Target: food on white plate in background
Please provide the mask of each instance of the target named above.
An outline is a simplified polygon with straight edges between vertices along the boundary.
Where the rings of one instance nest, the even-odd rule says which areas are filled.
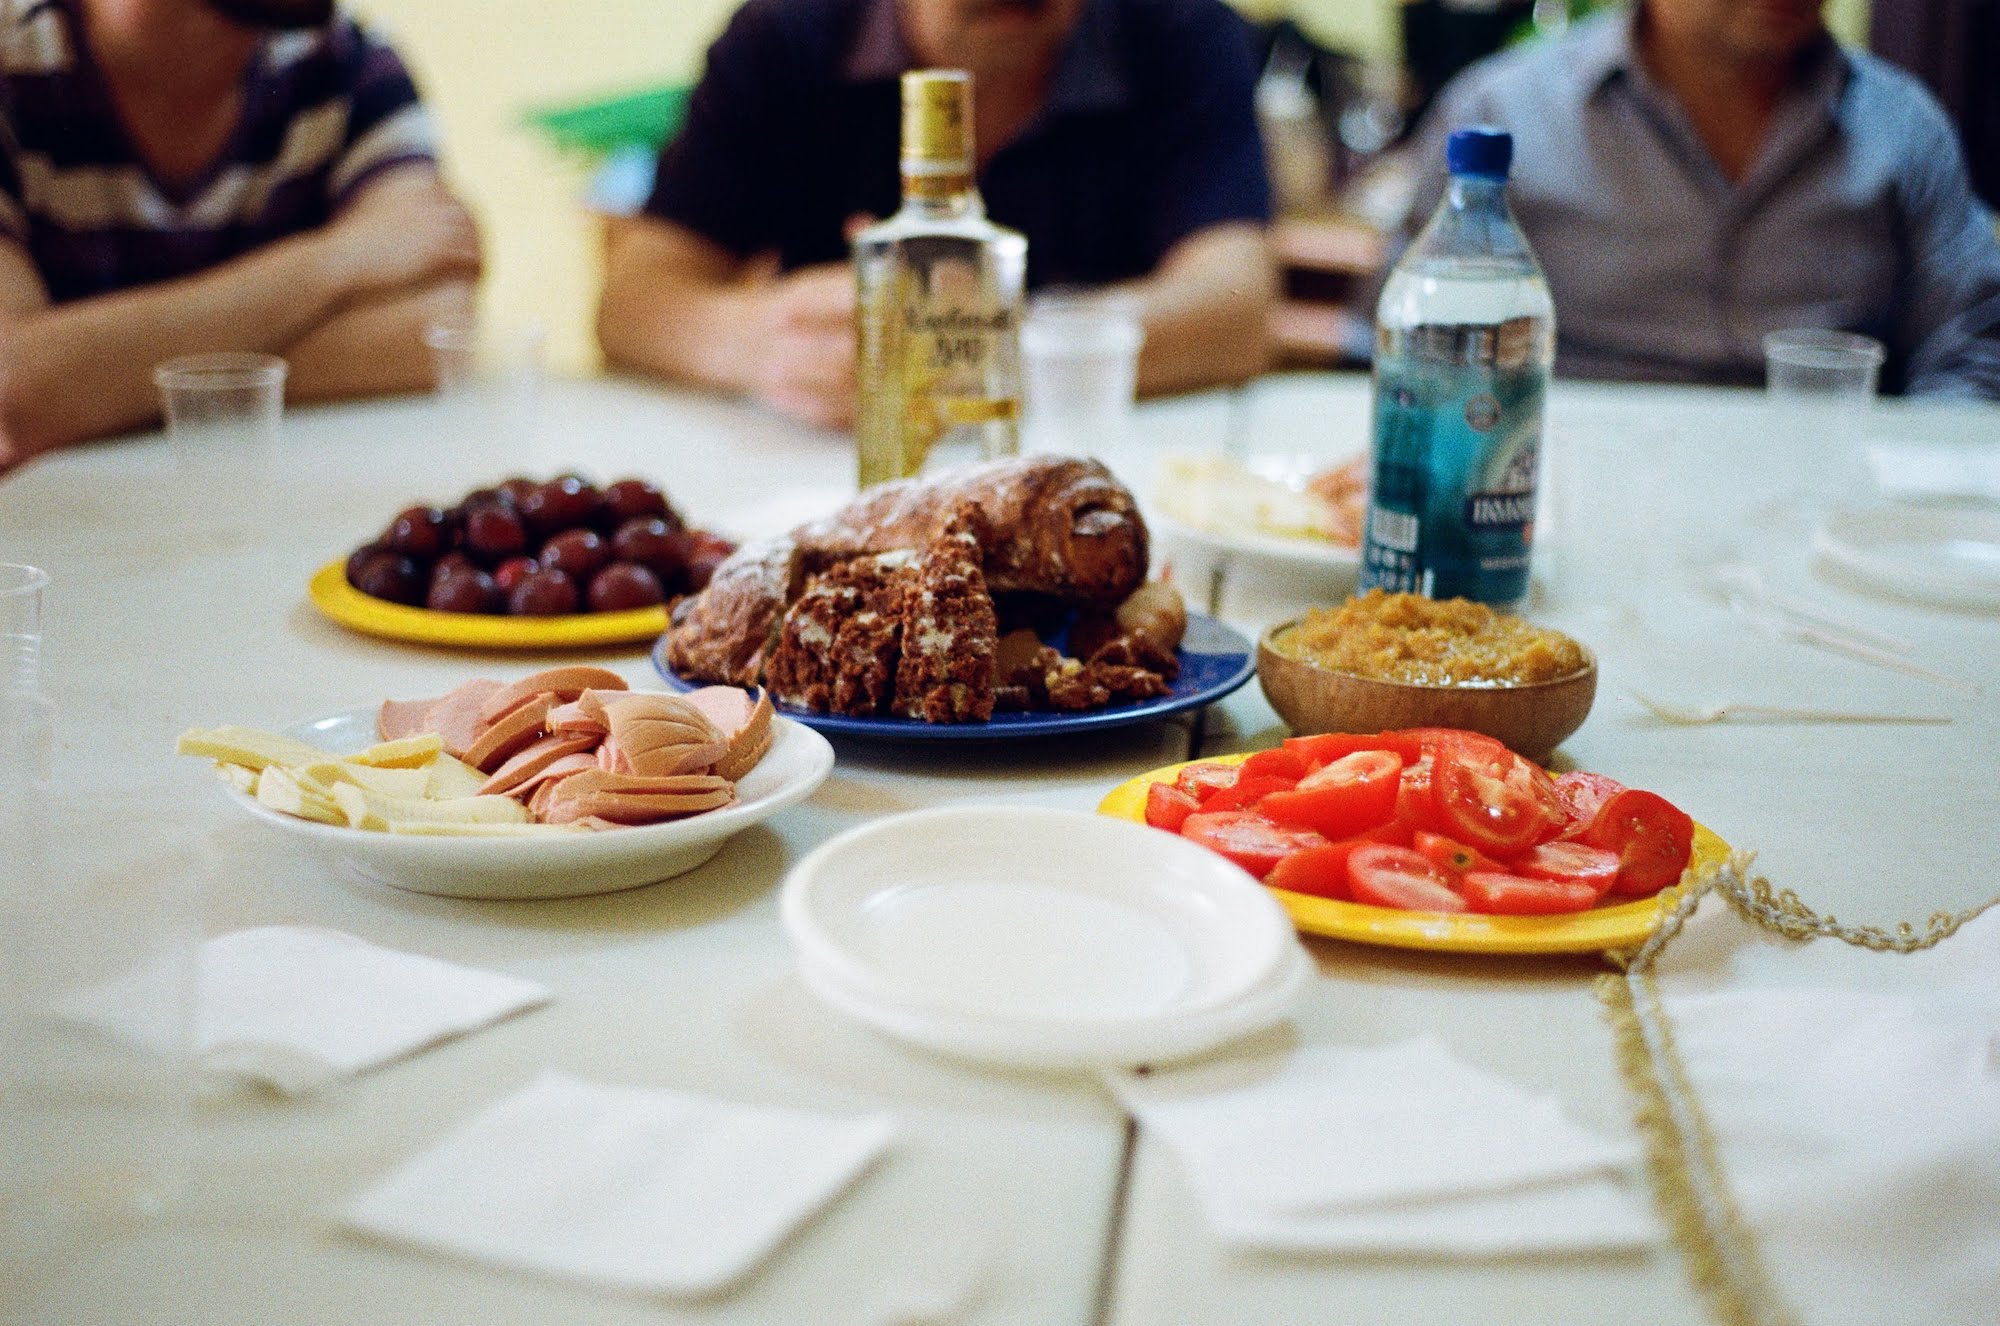
[[[390,602],[450,613],[546,616],[629,610],[661,605],[704,587],[716,566],[735,549],[733,543],[711,532],[687,526],[658,487],[638,478],[623,478],[600,489],[582,476],[566,474],[543,482],[519,476],[468,493],[448,508],[419,504],[399,512],[377,538],[353,550],[345,565],[345,580],[361,593]]]
[[[1217,455],[1170,455],[1163,460],[1154,500],[1162,513],[1192,528],[1225,535],[1255,534],[1274,538],[1307,540],[1344,548],[1357,548],[1364,529],[1368,457],[1364,454],[1338,464],[1312,470],[1296,458],[1266,457],[1243,461]]]
[[[1180,668],[1176,654],[1187,617],[1175,588],[1146,584],[1147,532],[1133,495],[1096,461],[1036,454],[872,486],[836,514],[764,543],[747,544],[718,568],[707,588],[677,607],[666,641],[666,663],[684,680],[768,686],[777,702],[800,709],[860,717],[899,717],[937,723],[984,722],[998,709],[1081,710],[1163,696]]]
[[[378,745],[342,756],[281,735],[240,727],[190,730],[177,742],[178,753],[211,758],[230,784],[273,810],[322,823],[398,833],[529,834],[584,831],[663,822],[718,808],[735,801],[735,784],[758,763],[773,742],[771,702],[733,687],[709,687],[681,695],[631,691],[617,674],[589,666],[554,668],[511,683],[476,678],[437,698],[383,702],[377,718]]]
[[[1239,761],[1195,761],[1148,788],[1145,822],[1209,846],[1277,890],[1413,911],[1534,915],[1568,913],[1646,898],[1679,881],[1692,858],[1694,821],[1666,799],[1595,773],[1550,774],[1491,738],[1455,729],[1427,728],[1368,734],[1335,733],[1291,738]]]

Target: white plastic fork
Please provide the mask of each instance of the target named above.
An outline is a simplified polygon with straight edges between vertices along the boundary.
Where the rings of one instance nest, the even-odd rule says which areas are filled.
[[[1628,688],[1624,694],[1663,721],[1677,725],[1694,726],[1718,723],[1736,717],[1778,722],[1809,722],[1863,724],[1943,724],[1953,721],[1948,715],[1901,715],[1753,704],[1723,704],[1701,707],[1665,702]]]

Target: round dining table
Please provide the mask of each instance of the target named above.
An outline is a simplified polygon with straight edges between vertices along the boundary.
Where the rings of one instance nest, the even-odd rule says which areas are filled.
[[[362,635],[327,618],[307,596],[312,577],[415,503],[443,503],[511,475],[650,478],[693,523],[744,539],[771,534],[837,506],[854,492],[853,442],[735,400],[607,376],[288,410],[270,462],[178,456],[161,433],[122,438],[49,455],[0,480],[0,558],[49,572],[42,681],[54,711],[49,858],[67,879],[119,874],[183,900],[203,935],[276,924],[316,927],[541,983],[548,1004],[302,1097],[207,1081],[185,1122],[186,1180],[160,1212],[90,1226],[8,1291],[26,1322],[49,1323],[1119,1323],[1696,1323],[1713,1311],[1674,1238],[1637,1251],[1480,1257],[1235,1252],[1213,1237],[1186,1171],[1095,1074],[981,1066],[888,1039],[824,1005],[801,981],[779,917],[778,892],[790,866],[841,830],[910,810],[967,805],[1093,808],[1119,783],[1174,761],[1267,748],[1288,734],[1254,681],[1207,708],[1120,728],[974,744],[834,737],[835,768],[810,798],[741,833],[695,871],[627,892],[534,902],[433,898],[342,874],[232,804],[201,762],[174,755],[181,732],[228,723],[279,731],[313,717],[576,661],[657,686],[647,641],[555,651],[457,649]],[[1813,547],[1821,518],[1861,483],[1871,440],[2000,449],[2000,409],[1884,400],[1850,436],[1805,427],[1757,392],[1556,382],[1550,392],[1530,617],[1587,643],[1601,664],[1596,706],[1556,760],[1664,794],[1823,915],[1885,925],[1978,906],[1999,880],[2000,607],[1929,602],[1837,573]],[[337,1217],[351,1200],[471,1116],[553,1068],[594,1081],[843,1115],[892,1114],[897,1138],[884,1157],[737,1285],[693,1297],[609,1293],[356,1236]],[[1429,1035],[1466,1063],[1555,1098],[1585,1126],[1629,1131],[1633,1112],[1595,981],[1615,969],[1601,954],[1505,955],[1384,947],[1307,935],[1314,972],[1283,1035],[1297,1045],[1377,1046]],[[1082,439],[1149,505],[1165,457],[1189,453],[1334,464],[1367,448],[1367,377],[1301,373],[1139,406],[1123,436]],[[1192,603],[1248,637],[1353,590],[1353,566],[1241,540],[1181,537],[1158,521],[1152,559]],[[1688,706],[1764,705],[1937,718],[1927,723],[1665,722],[1633,696]],[[1847,631],[1903,642],[1871,656]]]

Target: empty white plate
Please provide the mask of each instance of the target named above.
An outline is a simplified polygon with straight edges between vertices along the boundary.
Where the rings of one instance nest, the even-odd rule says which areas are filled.
[[[1291,965],[1304,960],[1288,918],[1267,890],[1238,868],[1185,840],[1147,827],[1081,812],[1027,807],[963,806],[914,813],[862,826],[822,845],[792,869],[781,896],[781,915],[809,987],[836,1008],[904,1039],[971,1057],[1035,1066],[1097,1066],[1192,1054],[1283,1017],[1302,974]]]
[[[1910,505],[1833,512],[1815,533],[1814,550],[1824,562],[1871,587],[1893,594],[1944,606],[1982,608],[2000,607],[2000,507],[1985,505]]]

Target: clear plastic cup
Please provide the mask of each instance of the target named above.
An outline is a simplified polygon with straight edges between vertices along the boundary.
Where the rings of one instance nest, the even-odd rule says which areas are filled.
[[[42,627],[43,598],[50,581],[46,572],[30,565],[0,564],[0,685],[12,690],[33,690],[38,688]]]
[[[1122,293],[1058,293],[1040,295],[1031,305],[1021,331],[1024,396],[1024,441],[1026,450],[1101,456],[1125,439],[1134,405],[1139,355],[1144,336],[1138,299]]]
[[[281,357],[253,352],[216,352],[178,357],[160,364],[153,370],[177,467],[202,478],[240,470],[243,479],[254,481],[267,471],[276,449],[282,417],[287,365]]]
[[[1860,402],[1873,399],[1886,350],[1880,341],[1862,334],[1809,328],[1775,331],[1764,336],[1768,391],[1775,396],[1832,397]]]
[[[1783,451],[1777,467],[1784,490],[1774,496],[1769,514],[1794,516],[1810,524],[1832,508],[1868,499],[1869,489],[1861,452],[1886,350],[1880,341],[1862,334],[1809,328],[1771,332],[1764,339],[1772,435]]]

